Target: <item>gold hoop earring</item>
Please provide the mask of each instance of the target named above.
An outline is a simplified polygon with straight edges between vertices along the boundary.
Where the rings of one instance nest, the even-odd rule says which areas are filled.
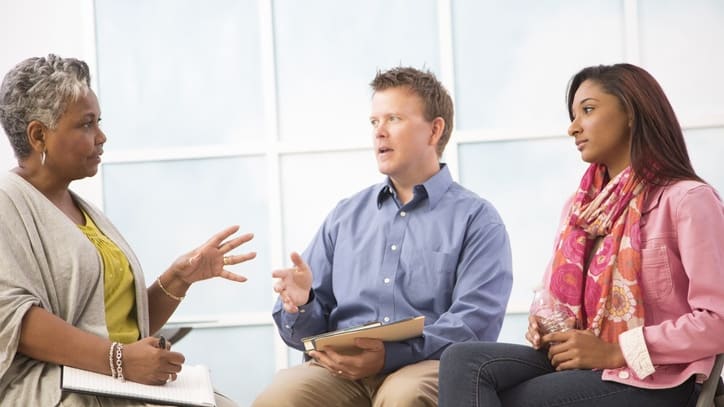
[[[41,153],[41,166],[43,166],[45,165],[46,157],[46,152],[44,149]]]

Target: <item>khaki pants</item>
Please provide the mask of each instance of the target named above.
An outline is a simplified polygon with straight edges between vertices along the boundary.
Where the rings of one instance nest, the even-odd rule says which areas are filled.
[[[321,407],[325,406],[342,407],[378,407],[437,406],[438,394],[438,374],[439,360],[429,360],[406,366],[388,375],[378,375],[355,381],[344,379],[333,375],[324,368],[310,362],[281,371],[276,374],[271,385],[261,393],[253,403],[252,407]]]

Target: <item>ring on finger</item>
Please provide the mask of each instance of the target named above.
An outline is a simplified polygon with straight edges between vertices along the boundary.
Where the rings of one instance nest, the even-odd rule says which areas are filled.
[[[223,259],[223,264],[226,265],[230,265],[231,263],[231,256],[224,256]]]

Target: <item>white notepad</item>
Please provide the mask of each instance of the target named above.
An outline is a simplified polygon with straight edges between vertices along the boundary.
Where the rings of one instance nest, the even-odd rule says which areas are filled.
[[[202,365],[184,365],[176,380],[159,386],[141,384],[127,380],[123,382],[110,376],[66,366],[63,367],[61,386],[63,391],[73,392],[131,399],[147,402],[185,406],[202,407],[215,407],[215,399],[208,368]]]

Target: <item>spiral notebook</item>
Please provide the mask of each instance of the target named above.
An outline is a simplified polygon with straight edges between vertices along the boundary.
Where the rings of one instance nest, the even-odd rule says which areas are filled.
[[[147,385],[129,381],[122,381],[115,379],[110,376],[66,366],[64,366],[62,372],[61,389],[65,392],[72,392],[129,399],[158,404],[165,404],[196,407],[215,407],[215,399],[208,368],[202,365],[184,365],[176,380],[159,386]]]

